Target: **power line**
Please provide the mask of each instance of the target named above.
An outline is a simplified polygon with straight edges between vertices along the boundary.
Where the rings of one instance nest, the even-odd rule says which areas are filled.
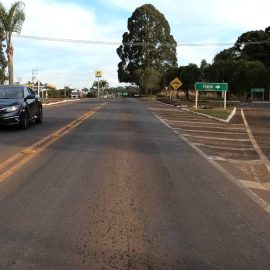
[[[124,43],[112,41],[106,41],[84,40],[68,39],[60,38],[54,38],[48,37],[34,36],[26,35],[14,34],[14,37],[24,39],[39,40],[43,41],[60,42],[74,43],[83,44],[99,45],[118,46],[122,45],[131,46],[154,46],[154,47],[158,44],[148,43],[142,43],[138,42],[138,43],[134,42],[130,43]],[[266,40],[267,41],[255,41],[239,43],[230,43],[232,42],[225,43],[218,43],[220,42],[214,43],[177,43],[177,46],[182,47],[211,47],[222,46],[245,45],[255,45],[270,44],[270,41]],[[161,46],[172,46],[171,44],[167,43],[162,43]]]

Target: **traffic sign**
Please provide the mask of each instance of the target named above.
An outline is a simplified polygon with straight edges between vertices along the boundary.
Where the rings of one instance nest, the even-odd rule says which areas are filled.
[[[227,91],[228,89],[228,84],[226,83],[208,83],[200,82],[196,82],[195,85],[195,90],[198,91]]]
[[[102,71],[98,70],[99,71],[95,71],[95,77],[100,78],[98,77],[102,77]]]
[[[265,91],[265,89],[263,88],[252,88],[251,91],[253,93],[264,93]]]
[[[172,89],[176,90],[183,85],[182,84],[182,83],[179,78],[176,77],[175,79],[170,82],[170,85],[174,88]]]

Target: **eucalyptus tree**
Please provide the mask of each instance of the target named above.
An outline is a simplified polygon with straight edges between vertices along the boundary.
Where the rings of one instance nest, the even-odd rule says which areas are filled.
[[[2,28],[4,32],[4,38],[6,42],[6,49],[8,64],[9,84],[13,84],[14,82],[13,61],[14,49],[12,43],[12,33],[17,32],[15,33],[20,33],[23,23],[25,19],[24,7],[24,3],[20,1],[17,1],[12,4],[9,9],[6,9],[4,5],[0,1],[0,28]]]
[[[128,20],[128,24],[127,26],[129,31],[124,33],[123,36],[122,45],[117,49],[117,53],[121,60],[121,61],[118,65],[118,78],[120,82],[127,82],[134,83],[143,88],[146,84],[144,80],[138,76],[139,73],[143,75],[147,74],[151,70],[152,75],[153,68],[159,76],[157,79],[157,83],[165,82],[167,70],[172,67],[177,67],[176,49],[177,44],[172,35],[169,24],[164,15],[157,10],[152,4],[145,4],[135,10],[132,15]]]

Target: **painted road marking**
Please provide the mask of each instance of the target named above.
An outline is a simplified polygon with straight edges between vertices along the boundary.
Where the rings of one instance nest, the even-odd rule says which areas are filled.
[[[216,131],[202,130],[198,130],[186,129],[182,129],[183,131],[190,132],[206,133],[215,134],[221,134],[236,135],[247,135],[246,133],[242,132],[234,132],[220,131]]]
[[[261,184],[257,182],[253,181],[243,180],[239,180],[243,185],[249,188],[257,189],[262,190],[269,191],[268,189]]]
[[[90,117],[108,103],[103,103],[97,107],[93,110],[89,111],[84,114],[58,130],[37,142],[30,147],[25,148],[21,152],[16,154],[4,162],[0,164],[0,183],[7,179],[8,177],[12,175],[16,172],[32,159],[38,155],[52,144],[58,140],[63,137]],[[14,164],[15,162],[16,160],[16,164]]]
[[[195,136],[188,134],[181,134],[186,137],[190,137],[198,139],[216,140],[227,141],[232,141],[236,142],[234,141],[241,142],[249,142],[249,139],[241,139],[229,138],[217,137],[201,136]]]
[[[161,114],[161,117],[168,119],[166,120],[177,121],[177,120],[174,119],[179,119],[178,121],[181,120],[186,120],[187,118],[193,121],[193,120],[196,121],[209,122],[209,120],[207,120],[200,118],[192,118],[188,116],[184,115],[185,116],[162,116]]]
[[[224,128],[227,130],[231,130],[231,131],[235,130],[242,131],[240,130],[246,131],[246,129],[244,128],[236,128],[232,127],[232,129],[230,126],[226,127],[222,126],[223,125],[216,127],[209,127],[197,125],[190,125],[184,124],[180,126],[182,127],[186,127],[201,128],[213,129],[220,130],[224,130]],[[174,128],[177,129],[183,129],[179,127],[180,128]]]
[[[194,145],[201,147],[203,147],[215,149],[225,150],[234,151],[257,151],[253,148],[240,148],[234,147],[218,146],[210,145],[206,145],[202,143],[194,143]]]
[[[213,160],[219,161],[223,161],[236,164],[243,164],[254,165],[258,165],[265,164],[265,162],[264,161],[260,159],[252,160],[246,160],[232,159],[226,158],[219,156],[208,156],[208,159]]]
[[[193,121],[193,119],[189,120],[172,120],[166,119],[167,122],[176,123],[191,123],[196,124],[211,125],[216,125],[214,126],[218,125],[223,126],[222,124],[218,124],[213,122],[210,122],[206,120],[207,121]]]
[[[155,116],[166,126],[179,136],[179,138],[183,140],[185,142],[193,149],[210,163],[221,173],[234,184],[244,193],[258,205],[269,214],[270,214],[270,204],[269,204],[249,188],[245,185],[244,185],[234,176],[227,170],[217,162],[216,161],[212,159],[207,155],[200,149],[192,143],[180,133],[178,132],[162,119],[159,117],[154,113]]]
[[[241,109],[241,114],[247,131],[249,138],[261,159],[264,161],[268,171],[270,174],[270,164],[269,160],[263,152],[257,142],[253,135],[251,130],[249,126],[245,116],[244,113],[243,109]]]

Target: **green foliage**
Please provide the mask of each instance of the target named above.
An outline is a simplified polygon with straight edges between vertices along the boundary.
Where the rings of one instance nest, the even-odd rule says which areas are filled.
[[[200,67],[200,71],[201,81],[206,81],[207,79],[207,70],[211,65],[208,63],[207,62],[204,58],[201,62]]]
[[[128,28],[129,32],[124,32],[122,44],[117,50],[117,53],[122,61],[118,65],[118,78],[120,82],[128,82],[135,83],[142,87],[146,86],[148,88],[142,90],[146,92],[154,88],[153,84],[157,85],[165,83],[165,72],[172,67],[177,67],[176,50],[177,45],[173,37],[170,33],[170,27],[163,14],[158,11],[152,4],[145,4],[134,11],[132,15],[128,20]],[[149,73],[151,69],[151,74],[156,73],[152,70],[155,70],[158,75],[156,83],[151,82],[151,86],[147,85],[144,79],[137,75]]]
[[[259,30],[261,31],[250,31],[243,34],[238,38],[233,49],[238,53],[239,57],[249,60],[261,61],[263,63],[268,67],[270,67],[270,37],[269,28],[266,28],[265,31]]]
[[[0,84],[4,84],[5,80],[7,79],[6,72],[7,62],[4,54],[3,47],[3,43],[2,43],[4,39],[2,38],[1,37],[3,37],[4,33],[2,29],[0,29],[0,80]]]
[[[134,85],[130,85],[132,86],[126,86],[125,89],[128,93],[129,97],[130,95],[131,97],[135,95],[139,95],[140,93],[140,88]]]
[[[89,91],[86,95],[86,98],[92,98],[96,97],[96,93],[92,91],[90,93]]]
[[[6,43],[7,50],[6,50],[8,62],[9,84],[13,84],[14,80],[13,75],[14,77],[13,70],[13,53],[12,38],[12,34],[13,32],[20,33],[23,23],[25,19],[24,7],[24,3],[20,1],[19,1],[12,3],[8,11],[0,1],[0,29],[3,29]]]
[[[166,85],[169,85],[172,80],[179,76],[179,71],[178,67],[172,67],[168,69],[165,76],[166,81]]]
[[[64,98],[68,97],[66,95],[66,93],[64,89],[60,90],[49,90],[47,91],[48,95],[48,98]]]
[[[226,49],[217,54],[214,59],[214,62],[221,61],[232,60],[230,61],[235,60],[237,59],[237,54],[235,49],[233,48],[228,48],[230,49]]]
[[[270,83],[270,26],[263,31],[250,31],[243,34],[238,38],[234,46],[234,47],[226,49],[217,54],[214,59],[214,63],[205,68],[203,76],[205,81],[214,82],[227,82],[229,85],[229,95],[233,94],[239,97],[245,96],[248,100],[250,93],[250,89],[255,87],[268,88]]]
[[[162,76],[161,72],[158,71],[153,68],[149,68],[141,69],[140,68],[135,71],[135,76],[137,83],[143,91],[143,94],[149,95],[147,94],[153,94],[159,91],[160,89],[160,84],[162,80]]]
[[[94,81],[92,87],[93,88],[98,89],[98,83],[100,88],[101,89],[105,89],[109,88],[109,83],[105,80],[101,80],[98,82],[99,81]]]
[[[181,88],[181,89],[185,92],[187,100],[189,97],[189,90],[194,89],[194,83],[201,80],[201,72],[199,67],[195,64],[190,64],[186,66],[180,66],[179,69],[179,79],[180,77],[183,84]]]

